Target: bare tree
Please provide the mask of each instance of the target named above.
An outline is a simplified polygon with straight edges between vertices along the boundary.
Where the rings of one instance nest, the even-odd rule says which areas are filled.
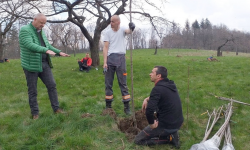
[[[36,5],[30,5],[29,6],[30,2],[29,0],[1,0],[0,3],[0,59],[1,61],[4,57],[4,46],[8,45],[9,42],[7,38],[6,39],[6,35],[10,30],[13,24],[19,19],[19,25],[25,22],[24,20],[20,19],[20,17],[18,16],[26,15],[30,13],[34,13],[32,11],[35,7],[36,9]],[[37,2],[37,4],[40,4],[42,2]]]
[[[155,48],[157,46],[157,42],[156,35],[154,28],[152,26],[151,31],[149,42],[148,46],[149,44],[149,48]]]
[[[81,33],[80,35],[79,33],[79,39],[81,44],[79,45],[81,45],[81,49],[84,50],[88,49],[87,48],[86,44],[86,40],[85,36]]]
[[[9,0],[1,0],[0,3],[0,60],[3,60],[4,58],[4,51],[6,44],[7,46],[8,41],[6,37],[7,32],[9,31],[14,23],[14,22],[19,18],[12,13],[12,14],[5,13],[7,12],[5,10],[7,6],[8,7],[10,8],[12,12],[14,12],[18,9],[22,9],[22,5],[20,3],[11,5],[10,3],[13,3]],[[23,11],[25,12],[24,8]]]
[[[71,26],[70,30],[69,39],[68,37],[68,42],[72,49],[74,53],[74,58],[76,55],[76,49],[79,49],[79,45],[80,35],[81,32],[78,31],[77,28],[76,28],[73,26]]]
[[[142,40],[141,42],[142,37],[142,33],[140,29],[136,30],[133,32],[133,45],[134,49],[138,49],[142,48],[142,42],[141,44]]]
[[[52,38],[51,36],[52,41],[59,43],[58,47],[62,47],[62,51],[65,51],[63,52],[68,53],[68,49],[70,48],[69,39],[71,35],[71,31],[72,25],[71,27],[70,23],[59,23],[61,24],[56,24],[49,26],[50,31],[51,29]]]
[[[232,49],[231,47],[232,51],[236,50],[235,51],[235,52],[237,56],[239,52],[247,52],[248,48],[248,41],[250,41],[250,40],[247,35],[246,33],[240,31],[234,30],[233,29],[232,33],[234,37],[234,41],[232,46],[231,44]]]
[[[61,25],[59,24],[47,24],[47,26],[49,30],[49,32],[46,32],[47,34],[48,39],[53,46],[59,48],[61,46],[61,42],[59,37],[58,36],[63,33],[61,31],[60,29]]]
[[[213,37],[214,42],[214,46],[217,51],[217,56],[222,56],[222,48],[226,46],[229,42],[234,42],[234,37],[233,35],[226,26],[222,24],[223,25],[217,26],[219,27],[214,26],[213,28],[214,32]]]
[[[128,0],[119,0],[121,1],[113,0],[106,1],[102,0],[78,0],[73,2],[62,0],[50,0],[44,5],[41,0],[31,1],[27,2],[27,5],[35,5],[36,7],[32,12],[41,12],[45,14],[48,18],[47,22],[54,23],[60,23],[71,22],[78,26],[85,37],[88,40],[92,59],[94,67],[100,65],[99,52],[99,43],[102,31],[109,25],[110,21],[112,15],[128,14],[129,13],[138,14],[142,16],[141,19],[148,20],[152,24],[156,24],[154,23],[161,22],[166,24],[170,23],[166,19],[156,16],[151,16],[148,10],[146,10],[143,6],[147,5],[153,7],[155,10],[160,11],[159,7],[154,4],[153,0],[133,0],[133,5],[134,10],[130,12],[125,10]],[[92,37],[91,34],[86,27],[86,23],[95,22],[95,29]],[[19,15],[19,12],[15,12],[16,16],[28,19],[32,19],[32,14],[23,15]],[[66,16],[65,19],[58,20],[51,18],[57,15]],[[159,2],[163,3],[167,0],[161,0]],[[12,13],[9,10],[8,13]]]
[[[19,58],[20,56],[19,44],[18,33],[19,32],[18,28],[18,24],[16,23],[12,25],[11,29],[7,32],[6,37],[6,43],[4,53],[4,58],[8,57],[9,58]]]
[[[141,44],[142,48],[143,49],[144,49],[148,47],[147,44],[146,40],[147,42],[146,38],[147,40],[148,30],[144,29],[141,30],[141,31],[141,42],[142,46]]]

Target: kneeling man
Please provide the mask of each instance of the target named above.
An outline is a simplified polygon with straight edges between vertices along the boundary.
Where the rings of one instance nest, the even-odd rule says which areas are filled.
[[[149,125],[142,130],[135,138],[134,142],[139,145],[148,145],[165,144],[172,143],[176,148],[180,147],[178,130],[179,130],[183,122],[184,118],[183,118],[181,101],[175,83],[167,78],[167,69],[162,66],[155,66],[150,74],[151,81],[155,83],[155,87],[151,90],[150,96],[143,100],[142,108],[143,112],[146,112],[146,115]]]

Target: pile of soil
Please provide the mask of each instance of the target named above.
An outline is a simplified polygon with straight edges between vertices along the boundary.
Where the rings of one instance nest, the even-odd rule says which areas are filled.
[[[87,113],[84,113],[84,115],[83,113],[81,117],[84,118],[94,117],[95,115]]]
[[[215,58],[212,58],[211,61],[219,61]]]
[[[137,128],[135,127],[134,126],[133,116],[131,116],[128,118],[124,118],[119,120],[117,124],[118,124],[118,128],[123,132],[125,133],[127,138],[128,138],[128,140],[132,142],[137,134],[147,126],[148,124],[146,117],[146,115],[140,110],[135,112],[135,116],[137,125]]]
[[[108,109],[104,109],[101,115],[106,116],[104,115],[109,115],[111,117],[115,120],[117,119],[117,116],[115,112],[112,108],[106,108]]]
[[[147,118],[146,120],[146,115],[140,110],[135,112],[135,116],[137,125],[137,129],[134,124],[133,118],[132,114],[130,117],[124,118],[117,118],[117,116],[115,112],[112,108],[107,108],[109,109],[104,109],[101,115],[107,115],[111,116],[114,120],[116,120],[118,127],[120,130],[120,131],[125,133],[128,140],[132,142],[137,134],[148,125]]]

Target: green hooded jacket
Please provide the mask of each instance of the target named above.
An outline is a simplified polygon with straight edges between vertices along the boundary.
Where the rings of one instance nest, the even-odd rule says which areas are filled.
[[[19,41],[21,52],[20,51],[21,59],[21,65],[24,69],[29,71],[32,72],[41,72],[43,71],[42,66],[42,53],[46,53],[47,50],[51,50],[57,54],[61,53],[59,52],[61,51],[55,48],[49,43],[47,38],[46,37],[44,32],[42,30],[41,33],[42,37],[46,46],[46,47],[41,46],[40,39],[39,41],[37,30],[32,24],[33,23],[31,23],[27,25],[22,27],[19,34]],[[47,53],[47,57],[50,67],[53,68],[50,57]]]

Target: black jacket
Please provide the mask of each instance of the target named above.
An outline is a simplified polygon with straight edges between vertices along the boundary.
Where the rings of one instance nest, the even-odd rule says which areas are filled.
[[[166,78],[165,79],[158,81],[153,89],[152,89],[146,110],[146,116],[149,124],[153,124],[154,122],[154,111],[158,112],[157,113],[157,117],[159,122],[158,126],[167,129],[179,129],[181,126],[183,122],[184,118],[183,118],[181,101],[179,96],[178,91],[174,82]]]

